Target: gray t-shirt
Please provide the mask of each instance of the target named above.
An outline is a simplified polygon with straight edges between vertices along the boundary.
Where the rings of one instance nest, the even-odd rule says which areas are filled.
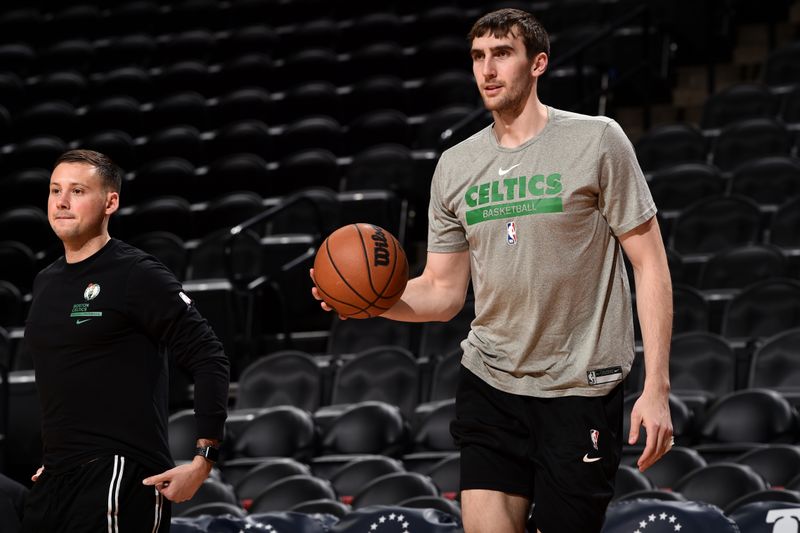
[[[633,326],[629,286],[618,237],[652,218],[657,211],[632,147],[618,123],[605,117],[592,117],[548,108],[548,123],[538,135],[517,148],[499,147],[491,125],[442,154],[433,177],[429,213],[428,251],[444,253],[469,250],[476,316],[463,343],[463,365],[493,386],[509,393],[543,397],[572,395],[593,396],[606,395],[630,370],[634,354]]]

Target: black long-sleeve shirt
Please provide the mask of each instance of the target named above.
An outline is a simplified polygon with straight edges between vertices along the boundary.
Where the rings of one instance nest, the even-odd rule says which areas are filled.
[[[226,411],[229,377],[229,364],[221,344],[170,271],[150,255],[113,238],[99,251],[83,261],[70,264],[62,257],[39,273],[34,283],[33,298],[25,330],[25,340],[33,357],[37,387],[41,402],[44,466],[52,470],[61,470],[105,454],[126,455],[158,471],[172,466],[167,437],[168,401],[168,355],[191,373],[195,383],[195,408],[198,437],[222,440]]]

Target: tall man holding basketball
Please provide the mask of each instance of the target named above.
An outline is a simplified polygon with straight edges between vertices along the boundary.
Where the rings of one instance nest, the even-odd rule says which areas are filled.
[[[89,150],[72,150],[59,157],[51,177],[47,212],[50,224],[64,246],[65,254],[37,275],[24,337],[33,358],[42,410],[43,466],[33,477],[34,484],[25,506],[23,532],[168,532],[170,527],[170,501],[190,500],[210,472],[223,431],[227,405],[229,365],[221,344],[172,273],[154,258],[108,235],[108,220],[118,207],[122,171],[106,156]],[[167,354],[194,376],[197,455],[192,462],[174,468],[167,441],[168,394]]]
[[[644,471],[670,449],[672,432],[668,403],[668,364],[672,311],[670,278],[653,202],[630,143],[617,123],[607,118],[580,115],[547,107],[537,98],[537,81],[547,68],[550,38],[534,16],[520,10],[502,9],[479,18],[470,33],[473,70],[484,104],[492,113],[495,123],[442,154],[432,179],[427,262],[422,275],[409,281],[402,298],[384,317],[404,321],[448,321],[462,308],[470,279],[474,287],[476,316],[463,343],[462,374],[457,395],[457,417],[451,428],[461,453],[461,500],[466,533],[523,532],[531,502],[535,503],[532,519],[541,533],[585,533],[601,531],[622,449],[622,382],[633,362],[634,346],[630,293],[622,255],[623,249],[634,268],[639,319],[642,326],[646,371],[643,392],[633,408],[629,443],[637,442],[642,425],[647,429],[647,443],[637,465]]]

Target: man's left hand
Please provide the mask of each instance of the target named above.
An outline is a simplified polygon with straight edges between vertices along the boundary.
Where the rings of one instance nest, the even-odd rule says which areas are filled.
[[[646,389],[634,404],[631,414],[630,432],[628,442],[631,446],[639,440],[640,427],[644,426],[646,430],[646,441],[644,450],[637,462],[638,470],[643,471],[651,466],[670,450],[673,444],[673,429],[669,407],[669,392],[650,392]]]
[[[200,456],[196,456],[191,463],[183,464],[157,475],[149,477],[143,480],[143,485],[151,485],[170,501],[178,503],[191,499],[208,476],[213,464]]]

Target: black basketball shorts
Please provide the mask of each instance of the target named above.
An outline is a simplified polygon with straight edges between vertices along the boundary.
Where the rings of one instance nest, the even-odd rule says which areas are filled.
[[[45,471],[33,485],[26,502],[22,529],[23,533],[104,533],[133,532],[166,533],[170,530],[171,503],[151,486],[143,486],[142,479],[161,472],[154,472],[125,457],[116,455],[101,457],[59,473]]]
[[[569,396],[554,398],[539,398],[505,393],[490,385],[462,366],[456,401],[456,418],[451,425],[451,431],[461,454],[461,490],[485,489],[523,496],[534,502],[533,518],[538,529],[543,533],[588,533],[601,531],[607,506],[614,493],[614,480],[620,461],[622,446],[623,393],[621,383],[606,396],[596,397]]]

